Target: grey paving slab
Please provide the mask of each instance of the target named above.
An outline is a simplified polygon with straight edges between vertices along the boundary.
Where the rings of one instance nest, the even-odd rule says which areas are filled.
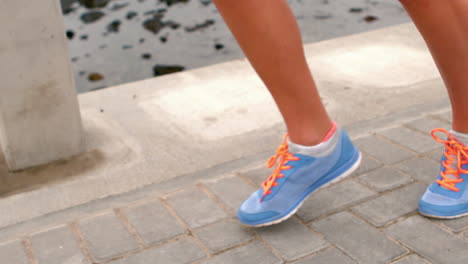
[[[420,131],[427,135],[430,135],[431,131],[436,128],[441,128],[448,129],[450,128],[450,124],[446,121],[442,121],[437,119],[435,119],[429,116],[425,116],[425,117],[420,118],[407,123],[405,123],[405,125],[412,128]]]
[[[383,163],[365,154],[362,154],[362,158],[361,163],[357,170],[354,172],[353,173],[354,176],[358,176],[362,174],[380,167],[383,166]]]
[[[89,263],[87,259],[82,252],[77,241],[74,236],[71,230],[68,226],[62,226],[53,229],[34,234],[31,238],[31,243],[34,255],[37,259],[39,264],[70,264],[74,263],[85,264]]]
[[[354,141],[358,148],[368,154],[374,157],[378,160],[388,165],[407,159],[415,155],[411,152],[387,141],[380,138],[374,135],[362,138]]]
[[[17,240],[15,241],[0,243],[0,259],[2,263],[9,264],[28,264],[30,263],[27,256],[24,248],[21,242]]]
[[[392,141],[393,141],[414,151],[421,153],[428,152],[428,151],[436,149],[438,145],[431,137],[415,131],[401,126],[400,127],[389,129],[379,132],[379,134],[383,135]]]
[[[221,220],[223,218],[227,217],[227,214],[212,200],[204,193],[200,190],[196,189],[184,191],[173,195],[167,198],[168,203],[176,212],[191,228],[195,228]]]
[[[414,179],[426,184],[429,184],[435,181],[439,172],[440,164],[434,161],[425,158],[415,157],[415,158],[404,161],[395,165],[399,169]],[[439,152],[439,160],[441,154]]]
[[[383,167],[364,174],[359,177],[360,181],[368,185],[375,190],[380,192],[395,188],[404,184],[411,182],[412,180],[410,177],[402,173],[396,169],[392,167]]]
[[[410,255],[399,260],[394,262],[391,263],[393,264],[431,264],[422,258],[418,256],[413,254],[414,255]]]
[[[335,248],[329,248],[315,255],[308,257],[307,257],[296,262],[293,263],[295,264],[357,264],[357,262],[347,256],[339,250]]]
[[[365,186],[352,180],[348,180],[318,191],[309,197],[298,211],[297,214],[301,219],[307,222],[326,214],[330,213],[367,198],[376,194],[376,193]]]
[[[122,255],[130,251],[138,249],[138,246],[135,240],[120,221],[113,213],[110,212],[105,214],[85,219],[79,223],[81,231],[93,256],[98,262]]]
[[[452,121],[452,112],[450,109],[449,111],[445,111],[440,113],[434,114],[432,115],[434,116],[441,119],[451,123]]]
[[[264,241],[265,241],[279,253],[284,260],[291,261],[300,258],[325,248],[328,244],[320,235],[310,230],[296,219],[292,218],[282,223],[272,226],[258,229],[257,231]]]
[[[238,263],[247,264],[276,264],[283,263],[283,261],[274,255],[271,250],[261,243],[257,241],[248,244],[225,252],[221,254],[215,256],[201,263],[206,264],[240,264]]]
[[[416,210],[418,205],[419,200],[426,188],[423,184],[414,183],[388,193],[387,193],[353,207],[353,211],[362,216],[374,225],[379,227],[384,225],[390,221]]]
[[[425,156],[430,159],[438,163],[441,161],[441,158],[444,151],[444,147],[442,146],[435,150],[424,154],[424,156]]]
[[[135,228],[140,237],[143,239],[144,243],[149,244],[158,243],[184,233],[186,231],[159,201],[154,200],[146,203],[133,206],[128,208],[124,208],[123,211],[126,215],[129,221]]]
[[[408,252],[407,250],[388,238],[385,234],[347,212],[342,212],[316,222],[311,226],[324,235],[326,239],[336,245],[350,256],[362,264],[373,264],[386,263]]]
[[[233,219],[226,219],[219,222],[196,229],[192,231],[194,235],[198,237],[203,244],[214,254],[231,247],[245,243],[254,238],[253,231],[239,224],[239,222]]]
[[[444,264],[461,263],[468,263],[468,242],[462,240],[437,226],[421,216],[416,215],[390,226],[385,229],[387,233],[402,243],[406,245],[428,260],[432,262]]]
[[[154,263],[169,264],[182,264],[191,263],[203,259],[206,255],[202,249],[190,238],[184,238],[165,244],[159,247],[148,249],[126,258],[116,261],[110,263],[115,264],[150,264]]]
[[[236,209],[241,205],[243,201],[249,197],[256,189],[256,188],[248,184],[242,179],[240,177],[234,176],[235,177],[223,178],[216,182],[207,183],[208,188],[223,202],[231,208]]]
[[[467,228],[468,228],[468,217],[462,217],[462,218],[446,220],[438,220],[440,223],[446,226],[454,232],[458,232],[462,231]]]
[[[261,183],[268,178],[268,176],[272,173],[272,169],[267,168],[266,166],[263,166],[258,168],[242,173],[244,174],[242,175],[250,179],[256,184],[260,187]]]

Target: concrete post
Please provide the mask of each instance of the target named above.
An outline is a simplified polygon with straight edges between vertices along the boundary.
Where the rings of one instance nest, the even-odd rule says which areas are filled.
[[[80,113],[72,75],[59,0],[42,0],[38,1],[24,0],[0,0],[0,142],[8,167],[12,171],[47,163],[54,160],[66,158],[79,153],[82,148],[82,130]]]

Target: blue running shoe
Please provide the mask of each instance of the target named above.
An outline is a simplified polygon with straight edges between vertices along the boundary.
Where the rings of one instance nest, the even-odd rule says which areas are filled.
[[[419,202],[419,212],[423,215],[434,218],[445,219],[452,219],[468,215],[468,147],[464,145],[453,137],[450,133],[443,129],[434,129],[431,133],[435,140],[441,143],[445,144],[445,150],[441,160],[440,172],[436,181],[428,187]],[[440,139],[435,133],[441,132],[447,135],[447,140]]]
[[[270,168],[277,164],[271,175],[262,184],[261,188],[250,196],[238,209],[237,215],[240,222],[246,225],[258,227],[280,223],[295,214],[304,201],[312,192],[325,187],[344,178],[349,175],[359,166],[361,159],[361,154],[351,142],[345,131],[338,128],[334,137],[336,141],[334,148],[324,156],[318,157],[313,157],[300,154],[289,153],[286,134],[282,144],[277,150],[275,155],[271,157],[268,163],[268,167]]]

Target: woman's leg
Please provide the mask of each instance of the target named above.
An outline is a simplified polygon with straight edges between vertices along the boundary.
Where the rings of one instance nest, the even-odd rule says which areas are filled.
[[[297,23],[288,5],[286,0],[213,0],[249,60],[269,90],[277,104],[286,124],[290,138],[293,142],[303,145],[313,145],[321,142],[332,126],[331,122],[322,103],[305,58],[301,37]]]
[[[436,0],[400,0],[412,18],[425,40],[444,80],[450,97],[453,113],[453,130],[464,133],[468,133],[468,0],[452,0],[448,1]]]

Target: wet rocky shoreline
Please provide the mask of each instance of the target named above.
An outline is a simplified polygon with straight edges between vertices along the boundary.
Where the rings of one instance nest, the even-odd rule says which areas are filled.
[[[243,56],[234,39],[229,32],[211,0],[61,0],[66,29],[65,33],[69,41],[71,60],[75,74],[78,93],[99,89],[124,83],[153,77],[239,58]],[[290,4],[298,20],[306,43],[364,31],[409,21],[409,19],[397,1],[393,3],[383,0],[289,0]]]

